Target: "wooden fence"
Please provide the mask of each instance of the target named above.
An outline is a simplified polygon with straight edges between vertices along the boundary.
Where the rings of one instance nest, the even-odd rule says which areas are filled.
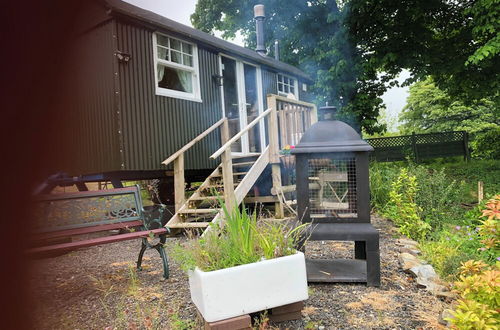
[[[417,162],[424,159],[431,158],[462,156],[466,159],[470,159],[470,155],[468,145],[468,134],[464,131],[454,131],[450,132],[417,134],[389,137],[365,139],[375,149],[371,156],[371,160],[386,162],[404,160],[408,158],[412,159]]]

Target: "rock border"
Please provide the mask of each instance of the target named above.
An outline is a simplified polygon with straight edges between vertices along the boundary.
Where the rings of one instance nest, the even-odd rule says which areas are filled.
[[[396,243],[399,249],[398,259],[401,269],[405,272],[413,276],[418,287],[424,289],[433,295],[441,299],[452,301],[459,297],[451,290],[451,285],[441,279],[432,266],[418,257],[421,253],[418,247],[419,243],[406,237],[397,240]],[[446,326],[450,326],[450,323],[444,319],[453,317],[452,311],[449,309],[445,309],[441,312],[438,322]]]

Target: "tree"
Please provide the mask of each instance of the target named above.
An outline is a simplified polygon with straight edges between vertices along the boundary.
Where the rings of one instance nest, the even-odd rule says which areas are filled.
[[[258,1],[236,0],[199,0],[191,20],[195,27],[205,32],[222,31],[225,38],[233,37],[238,30],[245,37],[247,46],[255,47],[255,24],[253,18],[253,6],[258,3],[265,4],[267,13],[265,31],[268,49],[274,39],[279,39],[281,46],[281,60],[299,67],[309,74],[315,82],[313,90],[317,96],[317,103],[322,104],[327,101],[339,107],[341,116],[359,129],[362,128],[368,133],[382,132],[386,127],[377,123],[377,118],[383,103],[380,97],[387,88],[387,75],[380,75],[374,66],[367,65],[364,55],[351,39],[344,23],[346,11],[345,7],[339,6],[335,0],[266,0]]]
[[[490,144],[494,137],[500,138],[500,109],[490,98],[484,98],[467,104],[455,99],[442,90],[438,88],[432,78],[411,85],[407,104],[400,115],[400,119],[403,123],[400,128],[403,134],[418,133],[463,130],[468,132],[471,136],[474,155],[487,158],[495,158],[500,152],[500,146],[498,142]]]
[[[450,95],[459,97],[466,102],[487,97],[494,98],[497,103],[500,87],[499,73],[500,69],[500,0],[464,0],[460,1],[444,0],[352,0],[347,2],[347,24],[352,38],[361,50],[370,66],[394,76],[404,69],[410,70],[414,81],[421,80],[430,75],[434,78],[435,84]]]

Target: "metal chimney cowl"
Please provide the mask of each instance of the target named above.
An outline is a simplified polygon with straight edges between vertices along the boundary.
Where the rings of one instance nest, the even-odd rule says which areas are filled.
[[[264,5],[260,4],[254,6],[254,18],[256,22],[256,37],[257,41],[256,52],[261,55],[264,56],[266,55],[266,49],[264,43],[264,24],[265,14]]]

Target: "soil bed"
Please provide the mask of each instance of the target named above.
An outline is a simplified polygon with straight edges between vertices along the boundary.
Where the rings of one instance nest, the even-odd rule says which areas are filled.
[[[149,249],[144,256],[143,271],[135,271],[135,263],[140,246],[140,240],[133,240],[80,250],[58,257],[33,261],[30,285],[36,302],[33,309],[35,329],[124,329],[196,329],[200,327],[197,321],[195,306],[190,302],[189,288],[187,277],[170,259],[170,278],[162,281],[162,267],[158,252]],[[392,224],[386,220],[372,215],[372,222],[381,233],[381,288],[368,287],[364,284],[309,284],[309,298],[306,302],[302,320],[284,322],[272,325],[282,329],[432,329],[443,328],[437,322],[440,312],[449,305],[417,287],[413,279],[400,269],[397,258],[398,250],[395,242],[398,235]],[[353,246],[351,242],[309,242],[306,247],[306,256],[310,258],[352,257]],[[186,238],[170,238],[169,242],[181,241]]]

